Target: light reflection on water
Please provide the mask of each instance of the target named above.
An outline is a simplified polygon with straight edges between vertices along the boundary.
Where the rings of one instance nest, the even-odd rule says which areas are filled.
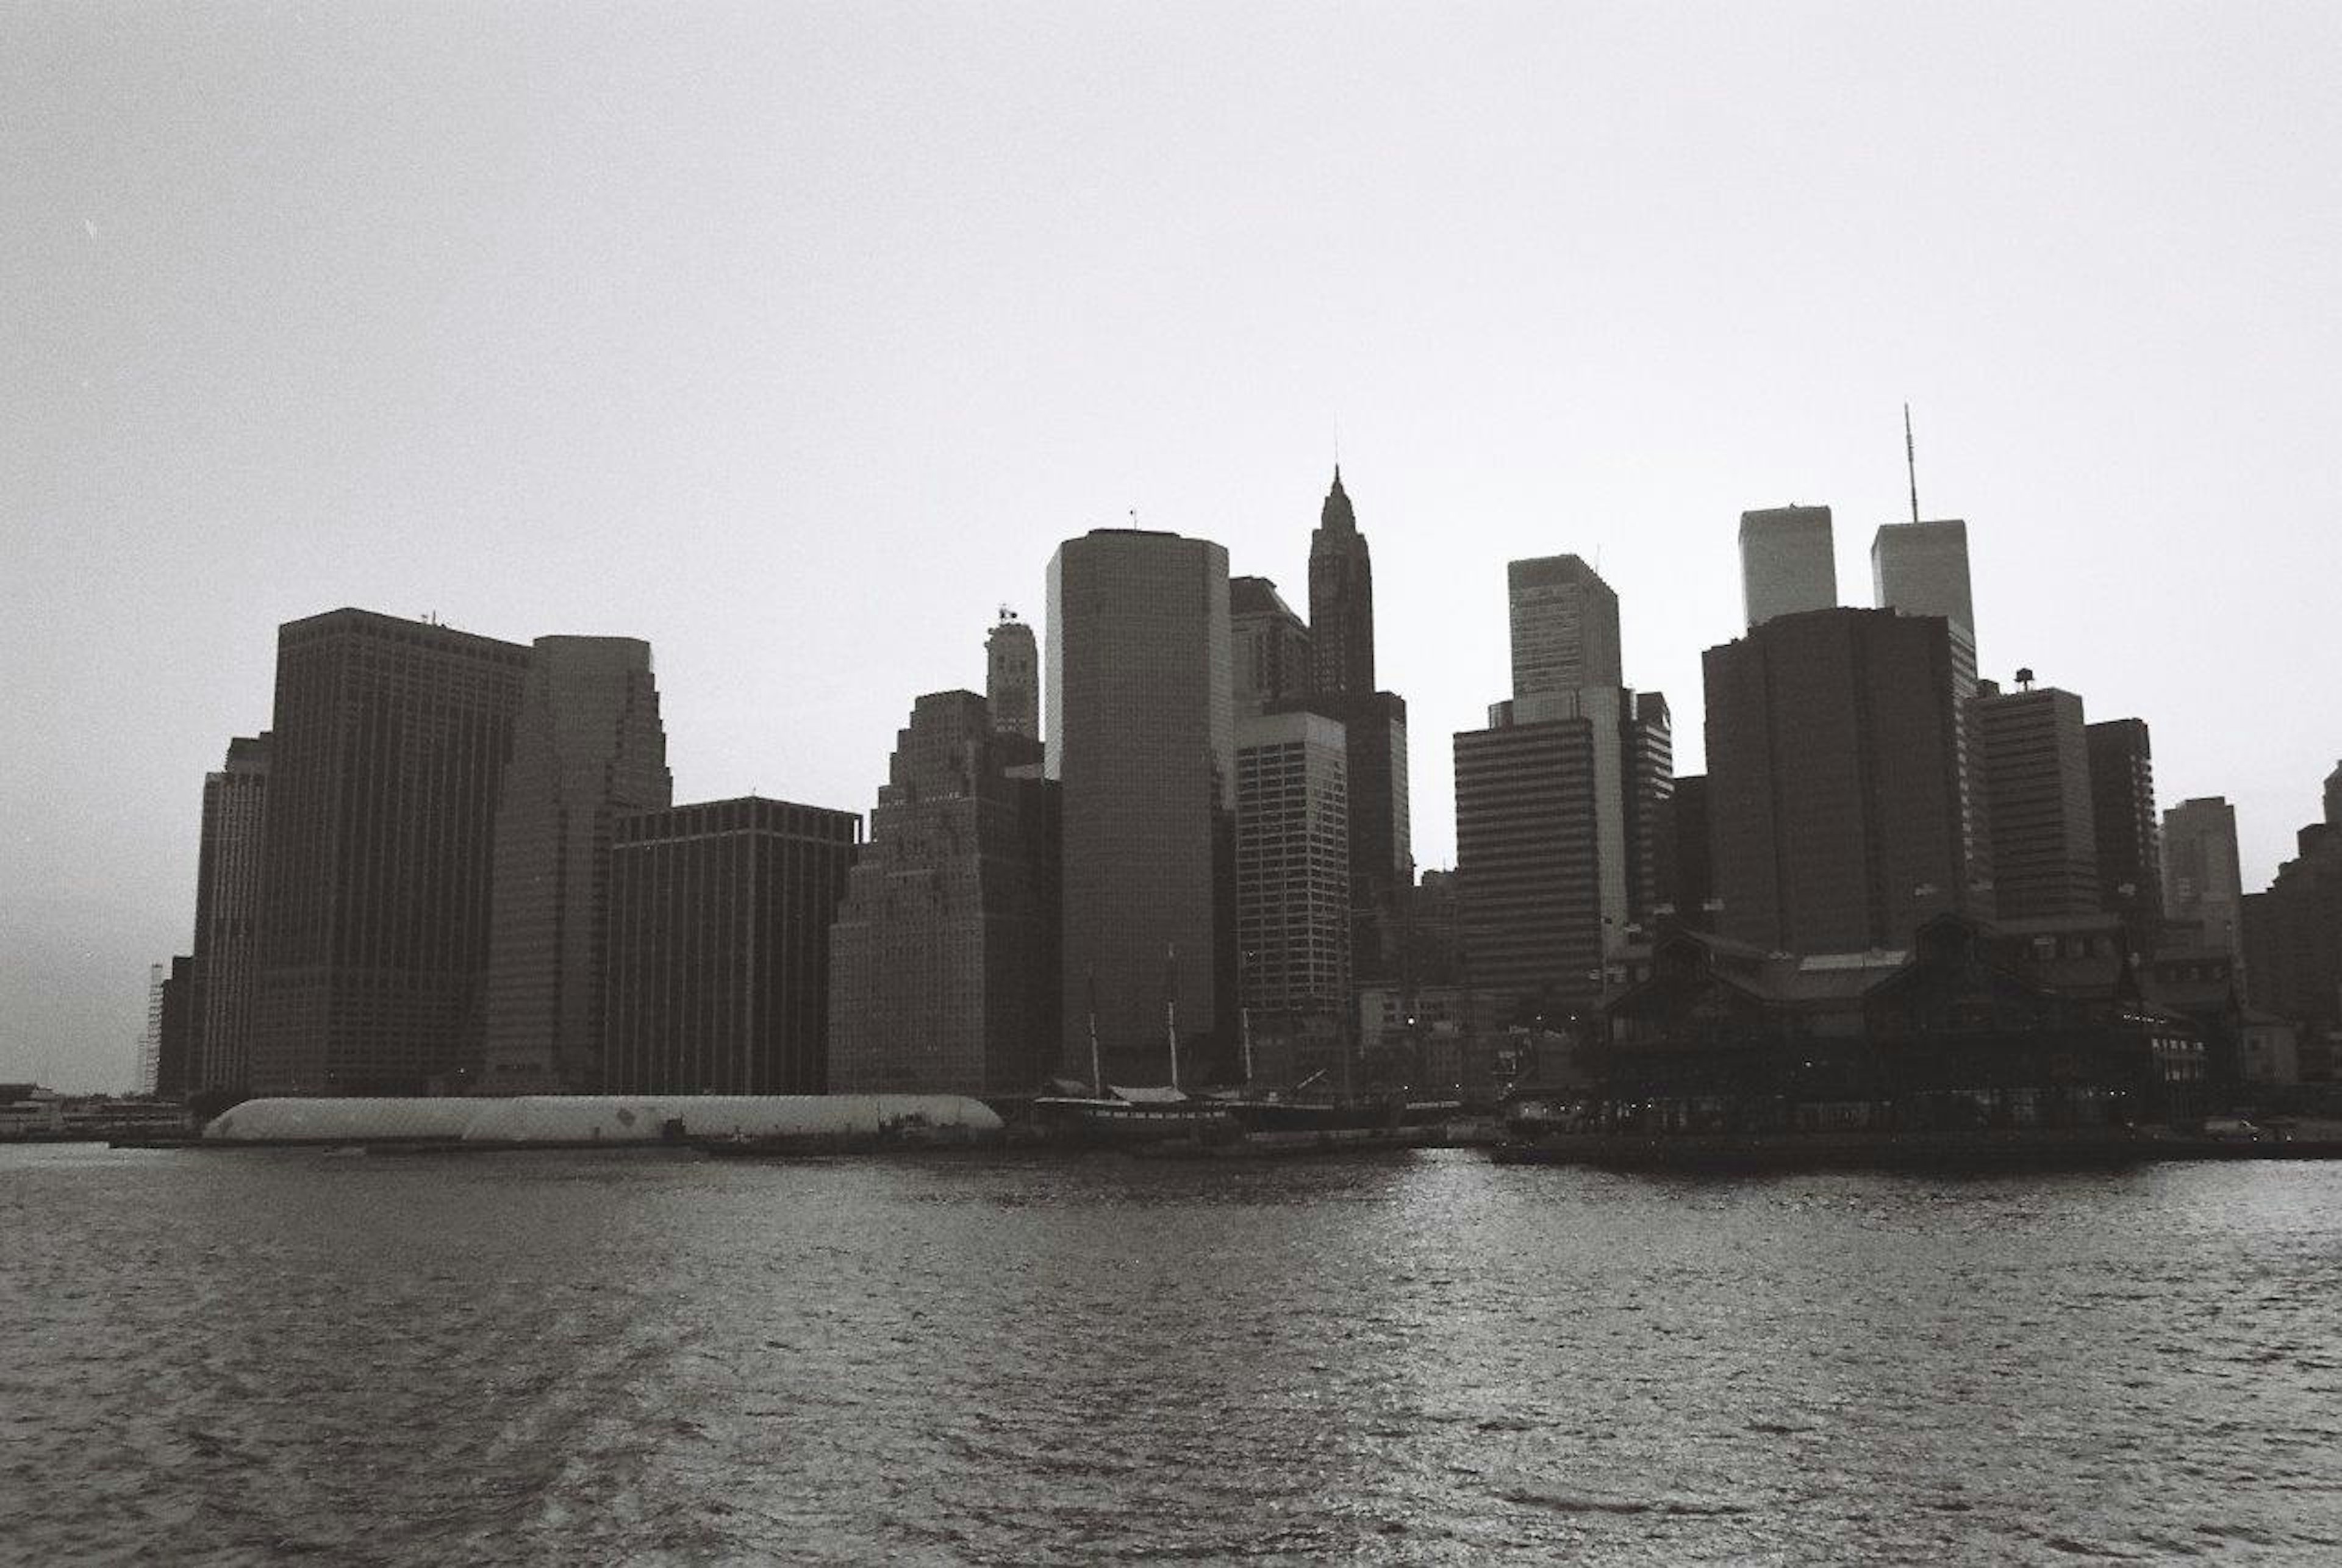
[[[336,1563],[866,1561],[1078,1562],[1156,1555],[1288,1561],[1980,1562],[2231,1555],[2317,1563],[2342,1552],[2342,1164],[2167,1165],[2131,1174],[1964,1180],[1837,1174],[1708,1183],[1486,1164],[1468,1153],[1247,1167],[1048,1158],[755,1164],[640,1154],[382,1157],[50,1149],[0,1150],[0,1494],[39,1499],[0,1545],[23,1560],[242,1562],[305,1552]]]

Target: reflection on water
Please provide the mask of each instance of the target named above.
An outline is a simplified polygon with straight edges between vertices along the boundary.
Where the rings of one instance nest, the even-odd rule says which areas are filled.
[[[341,1158],[310,1152],[170,1153],[0,1149],[0,1494],[20,1499],[0,1559],[239,1563],[296,1553],[354,1563],[854,1561],[1082,1562],[1136,1556],[1413,1562],[1988,1562],[2230,1554],[2317,1562],[2342,1550],[2342,1164],[2224,1164],[1985,1180],[1837,1174],[1712,1183],[1486,1164],[1468,1153],[1241,1169],[1105,1157],[743,1163],[644,1153]]]

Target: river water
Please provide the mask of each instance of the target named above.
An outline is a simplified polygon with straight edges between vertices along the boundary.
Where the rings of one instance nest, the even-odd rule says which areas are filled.
[[[0,1559],[20,1562],[436,1563],[1221,1561],[1729,1563],[2342,1562],[2342,1164],[2177,1164],[2124,1174],[1972,1179],[1826,1174],[1714,1183],[1490,1164],[1466,1150],[1243,1168],[1087,1156],[727,1163],[663,1152],[344,1157],[315,1152],[151,1152],[0,1148]]]

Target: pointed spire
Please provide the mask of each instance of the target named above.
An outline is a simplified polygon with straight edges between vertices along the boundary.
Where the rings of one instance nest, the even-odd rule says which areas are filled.
[[[1321,511],[1321,525],[1327,529],[1342,532],[1355,532],[1356,527],[1353,506],[1343,486],[1338,463],[1335,466],[1332,484]]]

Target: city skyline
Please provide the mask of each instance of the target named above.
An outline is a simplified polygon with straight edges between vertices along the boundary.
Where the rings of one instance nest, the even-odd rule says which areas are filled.
[[[1038,619],[1042,565],[1056,541],[1125,520],[1214,540],[1296,602],[1333,462],[1375,542],[1378,684],[1409,699],[1416,859],[1455,862],[1446,745],[1505,684],[1506,628],[1487,609],[1506,561],[1576,553],[1619,591],[1626,669],[1676,703],[1677,770],[1700,770],[1699,655],[1740,633],[1736,516],[1796,502],[1833,508],[1839,603],[1869,604],[1866,542],[1909,516],[1900,405],[1913,404],[1922,514],[1966,519],[1987,677],[2027,664],[2102,714],[2150,724],[2160,800],[2223,795],[2236,806],[2246,888],[2267,886],[2342,748],[2342,696],[2289,674],[2318,667],[2338,463],[2327,429],[2342,343],[2321,291],[2337,106],[2312,86],[2337,25],[2324,11],[2272,7],[2232,25],[2124,12],[2111,58],[2095,25],[1857,18],[1810,30],[1742,22],[1696,42],[1640,18],[1547,25],[1498,15],[1432,37],[1396,21],[1268,17],[1232,65],[1227,15],[1154,18],[1136,37],[1073,15],[1046,46],[966,17],[916,30],[690,16],[657,38],[590,21],[551,38],[511,17],[204,21],[165,15],[111,32],[64,12],[9,23],[15,205],[33,217],[5,295],[37,302],[7,385],[5,629],[13,828],[0,854],[0,1066],[70,1087],[122,1080],[149,964],[189,947],[201,783],[229,738],[264,729],[277,624],[348,604],[522,642],[545,634],[637,637],[656,647],[678,797],[867,803],[911,694],[982,684],[980,634],[998,602]],[[1186,135],[1197,76],[1226,85],[1211,135]],[[1809,76],[1824,88],[1787,116],[1765,85]],[[1467,121],[1436,114],[1459,80],[1483,86]]]

